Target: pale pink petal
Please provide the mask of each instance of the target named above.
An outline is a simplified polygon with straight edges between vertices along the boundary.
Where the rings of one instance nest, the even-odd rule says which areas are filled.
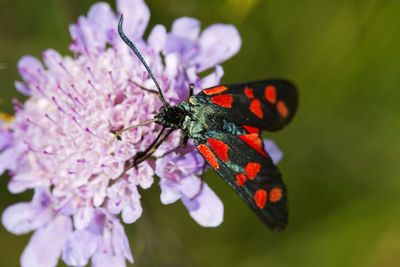
[[[69,30],[72,40],[73,38],[73,43],[69,45],[70,50],[76,53],[84,53],[85,51],[89,51],[87,49],[86,41],[85,41],[83,32],[80,29],[76,24],[72,24],[69,26]]]
[[[165,205],[173,203],[180,199],[181,195],[181,193],[179,189],[173,185],[169,183],[160,183],[161,193],[160,198],[161,202]]]
[[[28,55],[26,55],[21,58],[18,62],[18,69],[22,77],[25,81],[26,82],[35,85],[41,84],[40,83],[42,77],[41,74],[42,73],[44,69],[42,63],[35,57]]]
[[[133,184],[137,185],[137,184],[144,189],[150,188],[154,181],[154,169],[147,163],[149,162],[144,162],[138,166],[138,170],[134,169],[127,174],[130,174],[128,180]]]
[[[14,144],[14,139],[13,132],[10,128],[9,130],[8,127],[5,122],[1,119],[0,120],[0,153],[2,153],[7,149],[12,147]],[[0,175],[3,173],[2,169],[7,167],[6,166],[2,168],[0,164]],[[14,149],[9,149],[12,150]],[[1,154],[0,155],[1,158]]]
[[[142,37],[144,32],[146,28],[150,17],[150,13],[149,9],[143,0],[117,0],[117,9],[119,13],[124,15],[124,30],[126,35],[133,40],[137,39]]]
[[[122,221],[125,223],[129,224],[133,223],[141,216],[142,212],[142,208],[140,204],[138,205],[132,205],[125,207],[122,211]]]
[[[191,61],[194,65],[198,66],[198,72],[200,72],[218,64],[228,59],[234,55],[239,51],[241,44],[241,39],[239,34],[237,30],[234,26],[230,25],[222,24],[215,24],[205,29],[201,34],[199,39],[200,49],[200,53]]]
[[[186,68],[186,75],[190,83],[192,83],[197,84],[200,79],[197,75],[197,71],[196,66],[188,66],[190,67]],[[199,92],[201,90],[199,89],[204,89],[206,88],[198,88],[198,86],[194,89],[198,91],[195,92]]]
[[[21,93],[28,96],[31,95],[31,90],[26,84],[22,82],[17,81],[13,83],[15,84],[14,85],[17,90]]]
[[[188,198],[192,198],[193,197],[200,192],[201,184],[202,182],[200,178],[194,175],[189,175],[191,176],[182,177],[178,183],[176,183],[177,188],[179,189],[182,195]]]
[[[270,156],[274,164],[277,164],[282,159],[283,155],[283,153],[279,148],[274,141],[268,139],[264,139],[263,141],[265,150]]]
[[[118,267],[124,267],[126,266],[126,262],[125,258],[119,255],[117,256],[112,255],[110,251],[105,250],[105,251],[97,253],[92,257],[92,266],[95,267],[111,267],[109,266]]]
[[[17,235],[26,233],[36,229],[49,221],[53,219],[54,215],[53,211],[49,209],[44,209],[30,203],[17,203],[5,209],[5,210],[2,214],[2,223],[7,230],[12,233]]]
[[[101,240],[101,233],[94,231],[93,233],[92,229],[81,230],[75,231],[68,237],[63,248],[62,259],[66,264],[74,266],[86,266],[91,256],[94,254],[98,247],[98,244]]]
[[[63,60],[62,56],[56,51],[52,49],[48,49],[42,52],[44,62],[47,68],[55,72],[62,74],[66,74],[60,64]]]
[[[11,149],[6,149],[0,153],[0,174],[3,174],[7,169],[11,170],[15,170],[17,167],[18,161],[17,163],[18,157],[18,153],[16,153],[15,149],[9,148]]]
[[[8,189],[11,193],[15,194],[23,192],[28,189],[30,189],[36,187],[48,186],[49,182],[42,179],[37,179],[31,172],[27,172],[25,173],[19,173],[13,177],[10,181],[8,185]]]
[[[125,232],[124,229],[123,225],[116,219],[114,219],[113,222],[112,238],[112,242],[114,249],[114,250],[117,254],[121,255],[127,259],[130,263],[134,262],[133,258],[129,244],[129,242]]]
[[[199,81],[198,86],[198,91],[220,84],[220,80],[223,75],[224,75],[224,71],[222,67],[223,66],[218,65],[215,67],[215,71],[204,77]]]
[[[142,209],[140,201],[140,195],[137,189],[136,185],[129,185],[129,202],[126,206],[122,211],[122,216],[123,222],[128,223],[132,223],[136,221],[141,215],[142,213]]]
[[[72,231],[72,223],[70,217],[61,216],[57,216],[52,222],[45,226],[37,230],[32,236],[30,240],[21,257],[21,267],[55,267],[61,254],[62,248],[67,237]]]
[[[44,225],[53,219],[55,215],[54,211],[51,207],[51,197],[46,189],[38,188],[35,192],[32,202],[18,203],[13,205],[6,208],[2,214],[2,223],[6,229],[10,232],[18,235],[26,233],[36,229]]]
[[[87,227],[93,218],[95,214],[95,210],[93,207],[87,206],[85,207],[79,208],[74,215],[73,218],[74,225],[75,229],[79,230],[84,228]]]
[[[94,24],[99,32],[106,32],[111,28],[115,29],[115,23],[117,23],[117,19],[115,15],[115,14],[111,8],[108,3],[103,2],[99,2],[94,4],[90,7],[87,17]]]
[[[158,53],[162,50],[165,45],[167,37],[167,34],[165,26],[161,25],[156,25],[152,30],[149,35],[148,40],[148,45],[155,50],[153,51],[157,53]]]
[[[182,17],[175,20],[172,25],[171,33],[174,35],[187,38],[188,39],[195,40],[198,38],[200,30],[200,21],[194,18],[188,17]]]
[[[195,57],[199,52],[199,44],[195,41],[183,37],[177,36],[176,36],[170,33],[171,34],[168,34],[166,43],[164,49],[167,54],[172,53],[176,53],[180,55],[181,57],[181,64],[186,68],[191,66],[187,64],[189,60],[190,63],[190,59]]]
[[[99,244],[99,248],[92,258],[92,265],[95,266],[116,266],[114,267],[126,266],[125,258],[133,264],[133,258],[130,249],[128,240],[123,228],[123,227],[118,220],[108,215],[107,216],[110,224],[104,229],[102,241]]]
[[[207,184],[204,184],[200,194],[196,198],[192,199],[186,197],[182,197],[182,201],[188,210],[192,218],[200,225],[204,227],[217,227],[222,223],[223,219],[223,210],[224,210],[222,201],[218,197],[208,186]]]
[[[170,53],[165,56],[166,71],[167,75],[171,77],[175,77],[178,74],[179,70],[179,66],[180,62],[179,63],[179,58],[178,54],[174,53]]]
[[[96,32],[96,38],[101,42],[101,46],[104,46],[107,40],[111,44],[117,35],[115,26],[118,23],[117,18],[108,3],[100,2],[94,4],[90,9],[88,13],[88,18],[93,26],[93,27]]]

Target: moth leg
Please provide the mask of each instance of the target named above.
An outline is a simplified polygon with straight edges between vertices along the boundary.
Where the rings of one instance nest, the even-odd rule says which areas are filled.
[[[142,162],[151,156],[158,148],[168,137],[175,129],[169,129],[165,135],[161,137],[161,139],[156,144],[157,139],[162,135],[160,133],[158,137],[144,152],[140,152],[135,155],[133,162],[133,166],[135,167]]]
[[[133,166],[137,167],[137,165],[152,155],[155,151],[168,136],[172,131],[172,129],[168,130],[168,131],[163,137],[162,135],[165,129],[165,127],[164,126],[156,138],[145,151],[139,151],[133,158]]]
[[[110,133],[115,136],[113,137],[119,141],[123,140],[122,139],[121,135],[117,132],[119,131],[114,130],[110,130]]]
[[[182,147],[185,148],[187,147],[187,145],[189,138],[186,134],[183,138],[182,143]]]
[[[137,168],[138,164],[139,164],[144,161],[152,155],[168,136],[172,133],[173,129],[168,130],[166,134],[160,138],[161,135],[165,128],[163,128],[159,135],[157,137],[153,142],[146,150],[142,152],[138,152],[134,157],[129,160],[128,159],[125,163],[125,167],[126,166],[124,170],[115,180],[117,180],[123,176],[127,171],[134,167]]]
[[[128,81],[134,84],[138,87],[145,91],[152,93],[157,95],[158,98],[162,98],[161,97],[158,91],[156,90],[146,88],[132,80],[130,80]]]
[[[193,96],[194,86],[194,84],[192,83],[190,83],[189,88],[189,97]]]
[[[202,168],[202,173],[200,177],[201,178],[201,182],[200,187],[198,191],[191,199],[192,200],[193,200],[199,196],[202,191],[202,190],[204,186],[204,177],[205,171],[207,164],[205,161]]]
[[[188,140],[189,140],[189,137],[185,136],[183,136],[181,140],[182,140],[181,144],[174,148],[166,152],[159,157],[160,158],[161,158],[171,153],[176,151],[178,149],[182,147],[182,148],[186,148]]]

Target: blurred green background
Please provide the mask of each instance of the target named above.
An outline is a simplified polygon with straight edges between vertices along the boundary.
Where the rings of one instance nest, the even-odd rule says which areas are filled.
[[[297,84],[300,92],[300,104],[298,112],[292,123],[281,132],[264,135],[274,139],[284,152],[284,157],[279,165],[289,190],[290,223],[283,233],[272,233],[259,221],[226,184],[211,171],[205,179],[225,203],[224,223],[218,228],[202,228],[193,221],[181,202],[164,207],[159,200],[160,189],[155,185],[149,190],[141,191],[144,211],[140,221],[126,227],[137,266],[399,266],[400,248],[400,174],[399,170],[400,126],[400,0],[288,0],[272,1],[250,0],[147,0],[151,13],[150,26],[161,23],[169,28],[174,19],[183,16],[192,16],[201,20],[203,28],[217,22],[234,24],[242,36],[242,47],[239,54],[224,64],[225,72],[222,82],[231,83],[285,76]],[[23,99],[14,88],[14,81],[20,79],[16,67],[17,60],[26,53],[40,57],[42,49],[53,48],[69,56],[68,46],[71,42],[67,25],[76,22],[79,14],[86,14],[93,1],[65,0],[0,0],[0,57],[1,111],[13,113],[11,98]],[[0,244],[2,251],[0,266],[19,266],[19,258],[31,235],[14,236],[0,226]],[[12,195],[5,189],[9,178],[3,175],[0,181],[0,211],[12,203],[30,199],[31,193]],[[114,7],[114,1],[107,1]]]

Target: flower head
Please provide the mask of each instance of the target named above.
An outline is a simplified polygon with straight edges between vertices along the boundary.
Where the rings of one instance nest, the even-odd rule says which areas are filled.
[[[154,88],[154,84],[141,64],[119,37],[117,31],[118,17],[106,3],[99,3],[92,6],[87,16],[81,16],[76,24],[69,26],[73,42],[70,47],[75,57],[63,56],[51,49],[43,52],[43,62],[31,56],[23,56],[17,65],[23,80],[15,83],[17,90],[30,97],[24,104],[15,102],[16,116],[11,123],[2,122],[0,136],[0,173],[8,169],[13,176],[7,188],[13,193],[19,193],[32,188],[35,193],[31,202],[16,204],[7,208],[2,215],[2,223],[11,233],[20,234],[35,231],[21,258],[22,266],[55,266],[60,256],[68,265],[83,266],[90,260],[94,266],[125,266],[125,260],[133,262],[128,241],[118,215],[124,223],[133,223],[141,216],[142,212],[138,187],[145,189],[152,185],[155,173],[160,177],[161,201],[168,204],[180,199],[197,222],[204,226],[217,226],[222,222],[223,212],[222,202],[208,186],[202,183],[199,177],[203,171],[204,161],[190,144],[184,151],[177,149],[181,142],[181,134],[177,130],[160,146],[151,159],[145,161],[123,174],[126,163],[137,153],[147,148],[156,137],[161,128],[155,123],[127,131],[118,140],[112,132],[153,118],[162,105],[157,96],[141,88]],[[239,50],[241,41],[237,31],[232,25],[215,24],[200,32],[200,21],[186,17],[175,20],[169,33],[163,25],[156,25],[145,40],[143,36],[150,16],[149,9],[142,0],[117,0],[117,10],[125,15],[125,34],[135,43],[157,78],[165,97],[171,105],[187,100],[189,83],[195,83],[197,90],[218,84],[224,70],[219,64],[234,55]],[[214,69],[208,76],[201,78],[196,74],[210,68]]]
[[[85,266],[90,259],[94,266],[125,266],[125,261],[134,262],[119,214],[124,223],[133,223],[143,214],[138,187],[148,189],[153,183],[155,174],[160,176],[161,202],[167,204],[181,200],[193,218],[202,226],[217,226],[222,222],[223,212],[222,202],[208,186],[202,183],[199,177],[204,170],[204,161],[191,142],[186,149],[180,148],[181,134],[177,130],[160,146],[150,159],[124,173],[126,163],[137,153],[146,149],[155,139],[161,128],[154,123],[127,131],[118,140],[113,132],[153,118],[163,104],[155,95],[140,87],[153,89],[154,85],[145,69],[119,37],[117,31],[118,17],[106,3],[96,3],[89,11],[87,17],[81,16],[76,24],[70,26],[70,32],[74,42],[69,46],[75,57],[62,56],[51,48],[43,52],[43,63],[32,56],[23,56],[17,65],[24,82],[15,82],[16,89],[30,98],[23,104],[15,103],[16,115],[12,122],[0,124],[0,173],[8,169],[13,176],[8,186],[10,192],[19,193],[29,189],[35,190],[32,202],[16,204],[7,208],[2,215],[2,223],[11,233],[20,234],[35,231],[21,258],[21,266],[55,266],[60,256],[68,265]],[[149,9],[142,0],[117,0],[117,10],[125,16],[125,33],[136,45],[157,78],[165,97],[171,105],[187,100],[189,83],[194,83],[197,90],[218,84],[223,73],[221,63],[238,52],[241,42],[239,34],[233,26],[220,24],[212,25],[200,33],[200,21],[186,17],[175,20],[169,33],[163,25],[155,25],[146,40],[142,37],[150,16]],[[210,68],[214,70],[208,75],[200,79],[198,73]]]

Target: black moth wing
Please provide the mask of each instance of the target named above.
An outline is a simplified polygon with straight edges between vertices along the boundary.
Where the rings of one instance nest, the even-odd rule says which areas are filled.
[[[204,139],[194,141],[199,151],[215,170],[233,189],[261,220],[265,224],[273,231],[278,232],[284,229],[288,220],[287,202],[286,195],[286,188],[281,178],[281,174],[268,155],[264,151],[262,146],[257,150],[253,148],[245,141],[229,132],[224,132],[217,130],[211,130],[204,133]],[[256,133],[246,135],[256,137],[261,141],[261,137]]]
[[[261,81],[238,84],[226,85],[221,85],[203,90],[196,96],[207,100],[214,109],[223,113],[227,121],[240,125],[246,125],[269,131],[275,131],[279,130],[292,120],[297,108],[298,98],[297,89],[291,82],[280,79],[271,79]]]

